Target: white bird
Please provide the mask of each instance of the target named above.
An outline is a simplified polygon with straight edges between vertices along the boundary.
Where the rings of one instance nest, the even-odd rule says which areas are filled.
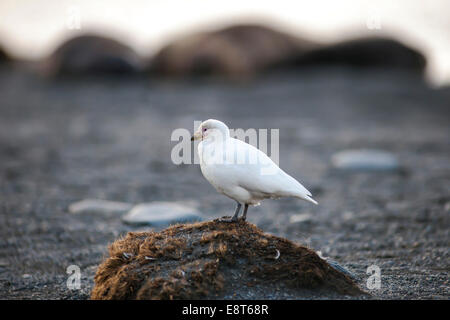
[[[259,205],[261,200],[269,198],[274,199],[282,197],[295,197],[308,201],[317,205],[310,192],[300,183],[281,169],[263,152],[253,146],[242,141],[231,137],[229,129],[223,122],[211,118],[201,123],[199,127],[190,140],[201,140],[198,147],[201,171],[204,176],[214,187],[219,192],[238,202],[233,218],[227,219],[222,217],[222,221],[231,222],[236,222],[242,205],[246,205],[242,217],[245,222],[249,205]]]

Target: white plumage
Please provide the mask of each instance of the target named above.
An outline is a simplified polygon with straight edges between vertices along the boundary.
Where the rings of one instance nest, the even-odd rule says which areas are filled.
[[[248,205],[259,205],[260,201],[267,198],[296,197],[317,204],[308,190],[300,183],[277,166],[266,154],[249,144],[231,137],[228,127],[221,121],[210,119],[201,124],[191,140],[202,140],[198,146],[201,170],[204,176],[214,187],[217,191],[235,200],[239,204],[232,219],[225,221],[236,221],[241,205],[245,205],[243,218],[245,221]]]

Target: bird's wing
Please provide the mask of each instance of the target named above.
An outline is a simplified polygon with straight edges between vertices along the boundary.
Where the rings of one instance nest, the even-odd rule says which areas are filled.
[[[250,191],[255,192],[269,194],[276,196],[295,196],[303,198],[308,198],[312,195],[305,187],[296,180],[281,169],[263,152],[251,145],[237,139],[232,139],[233,147],[229,148],[228,152],[234,152],[238,155],[246,154],[246,163],[237,163],[236,170],[237,183],[242,187]],[[257,159],[256,163],[252,160]]]

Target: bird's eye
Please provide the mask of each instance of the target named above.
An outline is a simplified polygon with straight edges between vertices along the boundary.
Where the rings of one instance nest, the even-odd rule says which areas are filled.
[[[207,128],[203,128],[203,132],[206,132],[207,130]]]

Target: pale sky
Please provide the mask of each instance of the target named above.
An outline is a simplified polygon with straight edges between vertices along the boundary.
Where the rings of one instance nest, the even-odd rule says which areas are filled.
[[[431,84],[450,84],[450,1],[446,0],[380,0],[376,1],[366,0],[351,1],[347,0],[316,0],[312,1],[292,0],[263,1],[259,0],[230,0],[226,1],[204,0],[34,0],[0,0],[0,43],[12,54],[20,58],[31,59],[38,59],[47,55],[65,38],[74,36],[80,33],[95,31],[118,39],[129,45],[142,55],[149,55],[173,38],[190,32],[215,28],[225,25],[242,22],[263,22],[283,30],[304,36],[320,42],[329,42],[364,34],[398,36],[404,42],[418,48],[426,54],[429,64],[427,71]],[[73,17],[79,11],[79,19]],[[79,20],[80,29],[75,29]]]

